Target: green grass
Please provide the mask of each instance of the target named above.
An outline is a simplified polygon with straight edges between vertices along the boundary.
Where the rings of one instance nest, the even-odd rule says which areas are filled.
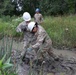
[[[5,35],[12,37],[16,37],[21,35],[22,34],[18,34],[16,31],[16,28],[19,23],[22,22],[22,18],[21,17],[19,18],[15,17],[17,18],[14,18],[10,19],[10,17],[4,17],[9,20],[5,20],[4,18],[0,19],[0,33],[2,37],[2,34]]]
[[[62,16],[54,17],[50,16],[44,17],[44,23],[42,25],[49,35],[53,42],[53,46],[58,48],[67,47],[71,48],[76,46],[76,15],[71,15],[69,16],[64,16],[60,17]],[[16,31],[16,28],[19,23],[22,22],[22,18],[20,17],[21,18],[17,18],[15,17],[14,19],[14,17],[10,19],[10,17],[5,18],[7,17],[0,19],[0,37],[2,34],[7,35],[11,37],[18,37],[22,36],[22,33],[18,34]],[[7,19],[9,20],[6,20]]]
[[[49,16],[50,17],[45,17],[45,19],[43,25],[42,25],[45,29],[51,38],[53,42],[53,45],[57,47],[64,47],[62,46],[68,47],[72,47],[76,46],[76,16],[75,15],[73,16],[69,16],[59,17],[61,16],[57,17],[53,17]]]
[[[13,68],[14,66],[13,62],[12,61],[14,60],[11,59],[12,49],[13,43],[13,39],[11,38],[6,37],[8,38],[2,38],[4,39],[0,40],[0,75],[16,75],[16,73],[15,73]]]

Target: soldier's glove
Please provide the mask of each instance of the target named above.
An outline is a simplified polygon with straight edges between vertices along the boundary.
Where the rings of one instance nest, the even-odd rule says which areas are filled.
[[[30,47],[26,49],[28,50],[26,51],[30,51],[34,50]]]

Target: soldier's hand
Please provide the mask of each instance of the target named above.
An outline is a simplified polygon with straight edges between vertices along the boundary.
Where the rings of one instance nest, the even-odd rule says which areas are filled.
[[[32,51],[32,48],[30,47],[26,49],[28,50],[26,51]]]

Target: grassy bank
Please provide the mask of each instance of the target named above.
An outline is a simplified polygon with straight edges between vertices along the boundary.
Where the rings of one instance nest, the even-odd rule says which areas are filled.
[[[48,16],[50,17],[45,17],[45,18],[43,26],[51,38],[53,42],[53,45],[60,48],[63,47],[75,47],[76,45],[76,16],[75,15],[73,16],[69,15],[71,16],[57,17],[52,17]]]
[[[67,47],[71,48],[76,46],[76,16],[74,15],[75,16],[71,15],[70,16],[66,16],[62,17],[58,16],[59,17],[54,17],[48,16],[50,17],[44,17],[44,23],[42,25],[45,29],[49,35],[53,42],[53,46],[58,48]],[[8,16],[8,18],[4,19],[6,18],[0,19],[0,36],[2,36],[2,34],[7,35],[11,37],[20,37],[21,34],[18,34],[15,30],[17,26],[21,21],[22,23],[22,18],[11,18],[11,20]],[[6,20],[7,19],[9,20]]]

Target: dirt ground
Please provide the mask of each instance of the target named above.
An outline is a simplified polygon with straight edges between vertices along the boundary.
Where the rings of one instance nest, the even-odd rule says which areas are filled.
[[[56,55],[61,55],[65,56],[69,58],[76,58],[76,51],[67,50],[63,50],[55,49],[53,50]]]
[[[24,63],[23,63],[20,65],[18,65],[18,72],[17,70],[18,74],[19,75],[76,75],[76,51],[64,50],[60,50],[54,49],[54,53],[57,57],[58,56],[59,59],[53,60],[53,58],[49,58],[51,59],[49,61],[45,61],[45,63],[41,65],[33,65],[32,67]]]
[[[13,50],[14,54],[13,57],[14,55],[15,59],[18,63],[17,64],[17,71],[18,75],[76,75],[76,49],[75,51],[67,50],[63,50],[55,49],[53,50],[55,55],[58,56],[59,59],[54,60],[53,58],[49,58],[51,59],[48,61],[44,61],[46,62],[41,65],[36,65],[33,67],[32,65],[32,67],[28,65],[23,63],[19,64],[20,63],[20,59],[19,61],[17,61],[16,56],[18,53],[17,51],[20,50],[18,51],[22,51],[23,47],[22,49],[23,45],[22,42],[17,42],[13,41],[12,52]],[[2,45],[2,41],[0,41],[0,45]]]
[[[51,57],[49,61],[45,60],[45,63],[41,65],[32,64],[34,65],[32,66],[30,66],[24,63],[21,63],[21,65],[19,60],[18,63],[19,63],[17,67],[17,71],[18,75],[76,75],[76,51],[65,50],[54,49],[53,48],[54,54],[59,58],[55,60],[52,58]],[[18,53],[16,50],[18,50],[22,51],[22,43],[17,43],[19,44],[15,43],[13,46],[13,50],[15,50],[15,53],[15,54]]]

